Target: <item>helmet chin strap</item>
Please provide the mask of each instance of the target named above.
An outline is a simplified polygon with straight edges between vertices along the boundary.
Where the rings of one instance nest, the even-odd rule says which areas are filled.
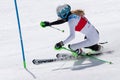
[[[68,14],[66,19],[68,20],[68,17],[73,13],[69,12],[69,14]]]

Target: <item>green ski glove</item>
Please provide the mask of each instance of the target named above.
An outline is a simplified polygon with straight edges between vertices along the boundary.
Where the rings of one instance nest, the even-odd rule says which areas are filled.
[[[44,28],[48,26],[51,26],[50,22],[46,21],[41,21],[40,24],[40,26]]]

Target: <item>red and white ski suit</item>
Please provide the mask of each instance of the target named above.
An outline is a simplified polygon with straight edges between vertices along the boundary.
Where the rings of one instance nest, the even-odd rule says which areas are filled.
[[[75,38],[75,31],[77,31],[82,33],[88,38],[83,41],[78,43],[72,44],[70,45],[71,49],[75,50],[78,49],[85,47],[88,47],[98,43],[99,39],[99,33],[98,32],[92,24],[84,17],[79,16],[74,14],[71,14],[68,18],[68,22],[70,31],[70,35],[67,37],[68,38],[63,41],[64,45],[65,44],[69,42]]]

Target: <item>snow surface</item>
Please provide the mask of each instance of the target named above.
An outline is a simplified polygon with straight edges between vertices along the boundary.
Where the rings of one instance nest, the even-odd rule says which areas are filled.
[[[120,31],[120,0],[17,0],[18,5],[19,9],[19,15],[20,17],[22,34],[24,46],[27,65],[27,69],[31,72],[36,76],[36,80],[120,80],[120,47],[120,35],[119,37]],[[108,64],[97,61],[90,59],[81,60],[77,61],[69,61],[53,63],[38,65],[33,65],[31,61],[35,58],[41,59],[48,58],[55,58],[56,53],[65,52],[67,51],[58,51],[54,50],[54,45],[58,42],[65,39],[69,34],[69,31],[67,23],[59,25],[53,26],[65,30],[65,34],[51,28],[46,28],[44,29],[39,26],[40,21],[53,21],[57,19],[56,12],[56,7],[60,4],[64,4],[66,3],[70,4],[73,10],[76,9],[84,9],[86,14],[86,17],[90,20],[92,24],[94,24],[99,31],[100,33],[100,42],[108,41],[109,43],[105,45],[104,45],[106,50],[113,50],[115,51],[111,54],[105,54],[101,56],[97,57],[104,60],[112,61],[115,64]],[[24,69],[22,59],[22,55],[20,42],[18,28],[15,9],[14,2],[14,0],[0,0],[0,22],[1,20],[0,27],[0,80],[34,80],[33,76]],[[71,41],[73,42],[82,40],[82,34],[81,34],[76,33],[77,37],[76,40]],[[89,62],[92,61],[91,63]]]

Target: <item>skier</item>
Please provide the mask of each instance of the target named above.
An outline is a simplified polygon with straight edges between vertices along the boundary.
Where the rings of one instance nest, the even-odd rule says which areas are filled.
[[[78,10],[80,9],[72,11],[71,12],[71,8],[70,5],[66,4],[58,6],[56,10],[57,14],[60,19],[56,21],[51,22],[45,21],[44,20],[44,25],[40,25],[43,27],[47,27],[48,26],[61,24],[67,22],[68,22],[69,27],[70,31],[70,35],[64,40],[57,43],[56,43],[55,47],[56,49],[60,49],[63,46],[68,43],[75,38],[75,31],[77,31],[83,33],[85,36],[84,41],[78,42],[79,43],[69,44],[68,46],[71,50],[76,52],[78,56],[82,53],[82,49],[80,48],[89,48],[95,51],[98,51],[102,48],[100,47],[102,46],[98,45],[99,37],[99,33],[96,29],[88,20],[84,15],[85,15],[84,11],[82,10]]]

